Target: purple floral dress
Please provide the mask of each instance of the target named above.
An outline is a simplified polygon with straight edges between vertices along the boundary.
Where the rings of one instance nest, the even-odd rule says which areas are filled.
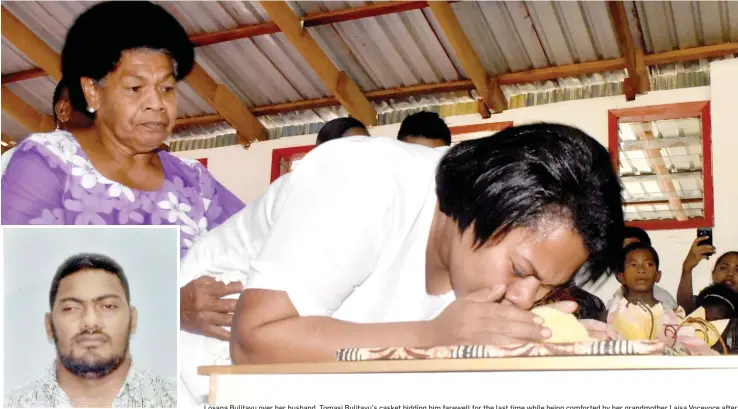
[[[74,137],[66,131],[59,130],[49,133],[33,134],[20,143],[2,178],[2,225],[180,225],[181,258],[198,239],[244,207],[244,203],[218,183],[199,161],[175,157],[164,150],[158,153],[164,169],[165,179],[163,186],[157,191],[135,190],[106,178],[98,172]]]

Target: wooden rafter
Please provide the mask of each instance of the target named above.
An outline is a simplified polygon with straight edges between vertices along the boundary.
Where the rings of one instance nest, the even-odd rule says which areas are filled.
[[[9,89],[5,86],[2,86],[1,94],[2,104],[2,111],[8,114],[26,128],[32,132],[47,132],[55,129],[55,122],[52,116],[46,115],[40,113]]]
[[[477,91],[487,107],[497,112],[501,112],[507,109],[507,102],[500,85],[499,79],[489,75],[482,64],[467,37],[464,33],[456,15],[448,2],[444,1],[432,1],[428,5],[449,41],[464,70],[473,83]]]
[[[61,79],[61,71],[60,56],[43,41],[39,38],[18,19],[4,7],[2,7],[1,22],[2,36],[9,41],[21,52],[55,80],[58,81]]]
[[[429,6],[427,1],[391,1],[357,7],[325,12],[312,13],[305,15],[302,19],[304,28],[332,24],[366,18],[421,9]],[[197,34],[189,37],[196,46],[203,46],[263,35],[274,34],[283,30],[273,21],[259,24],[241,26],[218,32]]]
[[[301,54],[308,64],[350,115],[359,120],[367,126],[376,125],[377,121],[377,112],[357,84],[344,72],[338,69],[313,38],[309,32],[305,30],[301,18],[294,13],[286,2],[280,1],[261,1],[261,5],[289,40]]]
[[[237,132],[237,139],[239,144],[250,144],[251,142],[265,140],[267,139],[268,131],[264,126],[235,95],[224,84],[219,84],[201,67],[196,63],[191,73],[186,77],[185,81],[207,102],[215,109],[218,114],[232,126]]]
[[[660,149],[652,149],[645,149],[647,163],[653,170],[657,177],[657,182],[661,191],[667,198],[669,206],[678,221],[688,220],[683,204],[679,196],[674,182],[670,177],[670,173],[666,165]],[[652,141],[656,140],[649,124],[632,124],[630,125],[639,141]]]
[[[648,91],[650,88],[648,73],[645,63],[643,49],[634,42],[629,26],[625,4],[621,1],[609,1],[607,2],[620,51],[625,60],[627,72],[629,76],[625,83],[626,93],[626,99],[631,100],[635,99],[635,94],[642,94]]]

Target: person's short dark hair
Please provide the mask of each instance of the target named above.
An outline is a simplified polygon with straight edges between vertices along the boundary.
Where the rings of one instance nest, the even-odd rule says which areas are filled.
[[[174,74],[177,81],[184,79],[191,71],[194,65],[194,47],[184,29],[175,18],[160,6],[147,1],[109,1],[96,4],[80,15],[68,31],[61,56],[62,76],[66,79],[72,105],[77,110],[93,117],[87,110],[87,105],[80,81],[83,76],[99,81],[116,68],[124,51],[144,49],[162,51],[169,55],[174,63]]]
[[[625,226],[624,237],[625,239],[634,238],[638,240],[639,242],[651,245],[651,241],[649,236],[647,232],[643,229],[638,227],[632,226]]]
[[[738,294],[729,285],[722,283],[716,283],[705,288],[696,296],[696,303],[698,307],[718,306],[723,307],[728,309],[731,317],[738,317]]]
[[[516,227],[535,227],[542,220],[553,216],[571,220],[572,226],[580,235],[590,256],[578,273],[588,280],[596,280],[609,268],[616,269],[622,247],[624,222],[619,178],[612,166],[608,150],[594,139],[578,129],[563,125],[542,123],[508,128],[489,137],[463,142],[455,146],[442,158],[436,174],[437,192],[440,210],[455,221],[462,233],[470,227],[474,228],[475,245],[479,248],[491,239],[499,239]]]
[[[365,125],[357,119],[350,117],[336,118],[324,124],[318,133],[316,140],[316,146],[331,140],[342,138],[349,129],[358,128],[366,129]]]
[[[437,113],[426,111],[421,111],[405,118],[401,124],[397,139],[404,142],[408,137],[416,137],[439,140],[443,141],[446,146],[451,146],[451,134],[450,130],[443,119]]]
[[[52,111],[55,122],[58,122],[58,119],[56,111],[56,107],[57,103],[61,100],[64,90],[67,89],[66,84],[63,77],[58,83],[54,91],[52,105]]]
[[[130,303],[130,290],[128,282],[121,266],[111,258],[105,255],[89,253],[81,253],[68,258],[60,265],[52,280],[51,286],[49,294],[50,309],[53,309],[61,280],[75,273],[85,270],[89,270],[93,269],[106,271],[117,276],[120,281],[125,293],[127,303]]]
[[[630,244],[622,249],[622,256],[620,266],[620,272],[624,272],[625,268],[625,261],[628,254],[633,251],[638,250],[646,250],[650,252],[655,265],[658,271],[660,264],[660,260],[657,251],[649,244],[642,242],[636,242]]]

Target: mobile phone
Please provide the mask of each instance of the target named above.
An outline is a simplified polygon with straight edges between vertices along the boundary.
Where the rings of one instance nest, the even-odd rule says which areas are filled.
[[[712,228],[698,228],[697,231],[697,237],[707,237],[709,238],[705,240],[700,243],[702,245],[708,245],[712,246],[713,244]],[[710,253],[713,254],[715,253]],[[709,260],[709,255],[708,258]]]

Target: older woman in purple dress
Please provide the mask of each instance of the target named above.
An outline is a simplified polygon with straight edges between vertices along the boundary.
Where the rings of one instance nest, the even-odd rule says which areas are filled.
[[[204,234],[244,207],[244,203],[225,188],[197,161],[178,158],[158,148],[172,132],[177,115],[176,84],[190,73],[194,64],[194,48],[182,26],[162,8],[149,2],[113,2],[97,4],[80,15],[68,32],[62,55],[62,74],[68,86],[72,106],[94,119],[94,127],[83,129],[62,130],[31,135],[20,144],[2,179],[2,224],[10,225],[179,225],[181,232],[181,257]],[[203,328],[229,323],[230,306],[218,299],[227,293],[237,293],[241,288],[225,288],[222,284],[199,279],[182,288],[183,327],[206,335],[219,336]],[[198,299],[199,311],[187,310],[189,302]]]

